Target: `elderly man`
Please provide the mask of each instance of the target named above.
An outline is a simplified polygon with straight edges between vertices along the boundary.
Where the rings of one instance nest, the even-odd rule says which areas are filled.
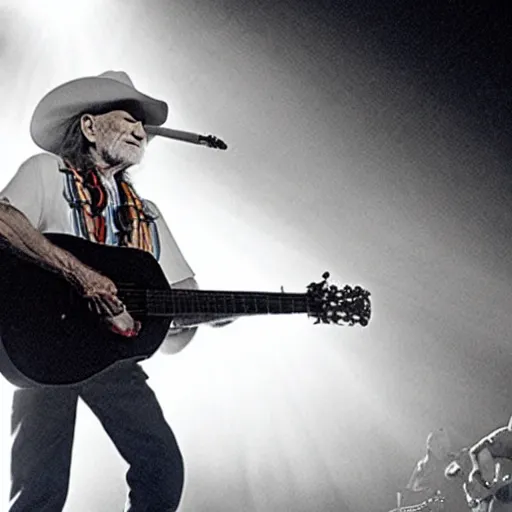
[[[41,233],[56,232],[74,235],[97,243],[138,248],[152,253],[158,260],[169,282],[179,288],[197,288],[194,276],[156,206],[140,198],[130,181],[127,170],[142,159],[147,143],[144,124],[162,125],[168,116],[167,104],[137,91],[126,73],[109,71],[98,76],[71,81],[49,92],[36,107],[31,123],[31,135],[36,144],[45,151],[26,160],[0,195],[0,236],[5,243],[60,272],[77,287],[106,326],[123,336],[134,337],[140,328],[116,296],[116,287],[108,278],[85,266],[73,256],[50,243]],[[98,418],[129,467],[127,479],[130,488],[127,509],[132,512],[176,511],[182,493],[184,474],[182,457],[175,438],[141,367],[133,362],[124,362],[80,385],[63,387],[19,389],[14,394],[12,421],[13,435],[12,464],[11,512],[58,511],[63,509],[67,497],[77,401],[81,397]],[[167,352],[178,352],[190,341],[197,327],[189,325],[171,329],[166,341]]]

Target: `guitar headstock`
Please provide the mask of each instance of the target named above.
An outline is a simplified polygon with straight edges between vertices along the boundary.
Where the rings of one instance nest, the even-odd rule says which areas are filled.
[[[353,287],[346,285],[340,289],[337,286],[328,284],[329,272],[324,272],[322,281],[318,283],[311,283],[307,288],[307,294],[310,307],[309,315],[317,319],[316,323],[331,323],[352,326],[359,323],[362,326],[366,326],[370,319],[371,313],[370,292],[358,286]]]
[[[204,145],[210,148],[224,150],[226,150],[228,146],[227,145],[224,141],[212,135],[208,135],[206,136],[199,136],[199,144]]]

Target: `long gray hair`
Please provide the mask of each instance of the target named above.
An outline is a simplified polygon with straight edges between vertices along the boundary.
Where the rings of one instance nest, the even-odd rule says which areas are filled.
[[[90,151],[91,144],[84,135],[81,128],[81,119],[83,115],[82,113],[72,118],[69,123],[63,139],[59,147],[58,153],[62,158],[66,160],[78,170],[84,172],[94,166],[91,156]]]
[[[101,115],[116,110],[122,110],[126,111],[144,123],[145,121],[143,111],[138,103],[129,101],[99,106],[97,109],[90,109],[71,118],[67,123],[67,128],[63,139],[59,147],[58,152],[59,156],[67,160],[79,171],[84,172],[94,167],[94,163],[91,158],[90,149],[92,145],[83,134],[81,126],[81,119],[84,114]],[[127,179],[126,171],[122,171],[117,178]]]

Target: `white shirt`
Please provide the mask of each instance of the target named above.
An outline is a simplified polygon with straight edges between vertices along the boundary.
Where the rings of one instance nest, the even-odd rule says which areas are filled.
[[[41,153],[33,156],[24,162],[11,180],[0,194],[0,199],[6,199],[16,208],[25,214],[35,228],[44,233],[63,233],[77,236],[72,218],[73,212],[65,196],[65,183],[66,175],[58,169],[63,166],[62,159],[54,154],[46,153]],[[160,250],[159,263],[170,285],[194,276],[194,273],[186,261],[168,227],[155,204],[145,200],[153,212],[157,212],[156,224],[160,240]],[[105,214],[109,232],[107,241],[115,240],[116,227],[111,217],[113,210],[107,208]],[[104,183],[113,207],[119,203],[119,197],[116,185]]]
[[[103,214],[105,218],[106,232],[106,239],[105,243],[109,245],[115,245],[118,239],[117,235],[119,231],[115,222],[115,216],[116,208],[120,206],[121,202],[118,187],[114,177],[107,178],[106,176],[100,175],[100,179],[105,189],[107,196],[107,206],[106,206]]]

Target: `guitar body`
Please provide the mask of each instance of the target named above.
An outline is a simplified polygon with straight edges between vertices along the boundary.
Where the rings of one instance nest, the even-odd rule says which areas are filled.
[[[36,385],[67,385],[82,382],[108,368],[120,360],[140,360],[150,357],[158,348],[164,339],[171,321],[169,316],[144,316],[145,295],[134,290],[143,289],[170,290],[169,285],[157,261],[149,253],[135,249],[113,247],[95,244],[71,235],[46,235],[52,242],[73,254],[83,262],[113,280],[120,289],[119,297],[133,309],[140,312],[131,315],[142,322],[142,330],[136,338],[125,338],[111,332],[99,322],[97,316],[89,312],[85,302],[72,287],[58,274],[41,267],[8,249],[0,250],[0,371],[14,386],[29,387]],[[134,291],[120,291],[131,287]]]

